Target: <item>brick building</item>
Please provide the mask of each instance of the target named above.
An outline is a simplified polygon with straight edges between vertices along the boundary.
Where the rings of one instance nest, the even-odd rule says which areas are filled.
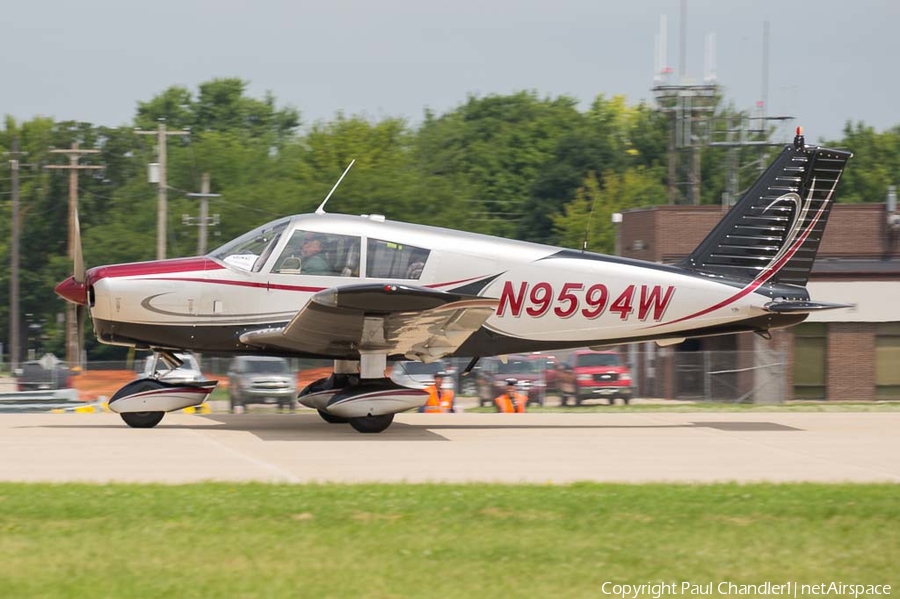
[[[900,399],[900,231],[889,228],[885,204],[836,204],[833,208],[808,285],[811,297],[819,301],[856,304],[854,308],[813,313],[804,323],[790,329],[773,331],[771,341],[751,333],[691,340],[671,348],[657,348],[648,342],[632,350],[634,362],[644,393],[672,398],[710,395],[710,377],[698,373],[713,371],[713,394],[745,400],[756,390],[765,389],[768,399],[757,396],[756,401],[772,400],[772,378],[778,379],[776,401],[786,399],[868,400],[879,399]],[[723,208],[714,206],[665,206],[624,212],[618,240],[622,256],[670,264],[687,256],[724,215]]]

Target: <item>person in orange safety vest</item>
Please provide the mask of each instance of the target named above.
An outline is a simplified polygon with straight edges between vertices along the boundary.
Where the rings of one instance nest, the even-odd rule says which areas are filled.
[[[525,413],[528,399],[527,396],[516,391],[517,379],[510,378],[506,380],[506,392],[495,398],[495,405],[498,412],[505,413]]]
[[[442,371],[434,374],[434,383],[424,389],[428,394],[428,398],[424,406],[419,409],[420,412],[429,413],[450,413],[455,411],[454,398],[454,394],[452,390],[442,388],[443,382],[446,374]]]

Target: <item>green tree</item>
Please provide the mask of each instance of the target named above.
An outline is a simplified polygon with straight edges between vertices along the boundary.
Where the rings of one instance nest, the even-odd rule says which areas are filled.
[[[468,194],[464,199],[469,208],[461,215],[460,225],[467,229],[506,236],[516,235],[535,181],[552,154],[562,136],[575,130],[582,122],[574,99],[566,97],[541,99],[533,92],[523,92],[505,96],[470,97],[466,103],[444,116],[427,118],[420,129],[419,166],[427,174],[445,176],[455,173],[466,181],[461,190]]]
[[[843,203],[884,202],[888,185],[900,185],[900,125],[880,133],[861,122],[853,123],[848,122],[844,127],[844,139],[826,143],[824,145],[849,149],[854,155],[844,173],[837,200]]]
[[[139,103],[135,124],[144,129],[156,129],[159,119],[165,119],[168,127],[173,129],[188,128],[197,136],[212,131],[220,132],[229,131],[251,138],[264,138],[271,144],[276,146],[293,138],[300,123],[300,113],[294,108],[276,108],[274,96],[268,92],[262,100],[248,97],[246,93],[248,82],[237,78],[223,78],[201,83],[196,98],[186,87],[172,86],[149,101]]]
[[[576,193],[575,199],[564,207],[562,212],[553,216],[554,229],[561,245],[580,250],[586,241],[586,250],[608,254],[615,253],[615,226],[612,222],[612,214],[630,209],[655,205],[666,190],[659,181],[659,173],[643,167],[633,167],[620,174],[609,171],[604,173],[602,185],[594,173],[589,173]]]
[[[601,94],[594,101],[589,111],[581,116],[583,121],[576,129],[560,137],[552,155],[541,169],[533,186],[527,209],[519,228],[519,238],[556,244],[557,240],[553,233],[553,218],[575,195],[588,173],[620,172],[624,169],[633,166],[653,167],[663,163],[665,158],[667,122],[643,103],[633,107],[628,106],[624,96],[615,96],[608,100]]]

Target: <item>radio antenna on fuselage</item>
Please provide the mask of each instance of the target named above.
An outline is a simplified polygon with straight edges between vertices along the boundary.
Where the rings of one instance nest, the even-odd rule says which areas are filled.
[[[355,163],[355,159],[352,159],[351,161],[335,184],[330,191],[323,201],[315,211],[316,214],[325,214],[324,206],[330,198],[344,177],[353,165]]]
[[[596,201],[596,194],[592,200],[591,207],[586,226],[581,251],[583,253],[587,252],[589,234],[591,225],[592,217],[594,212]]]

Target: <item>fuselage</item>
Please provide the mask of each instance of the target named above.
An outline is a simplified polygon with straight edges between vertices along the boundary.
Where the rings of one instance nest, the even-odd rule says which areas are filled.
[[[796,323],[806,316],[770,314],[762,307],[773,299],[773,291],[758,283],[702,275],[679,268],[446,229],[388,221],[380,217],[315,214],[282,219],[259,228],[202,257],[102,266],[86,272],[86,295],[97,336],[102,342],[150,348],[170,348],[211,352],[253,352],[255,348],[240,342],[240,334],[256,329],[283,326],[319,291],[360,283],[398,283],[499,299],[497,310],[455,354],[484,355],[568,347],[597,346],[644,339],[675,339],[699,335],[774,328]],[[315,273],[303,272],[315,260],[298,250],[299,242],[315,238],[322,246]],[[350,354],[321,357],[354,358]]]

